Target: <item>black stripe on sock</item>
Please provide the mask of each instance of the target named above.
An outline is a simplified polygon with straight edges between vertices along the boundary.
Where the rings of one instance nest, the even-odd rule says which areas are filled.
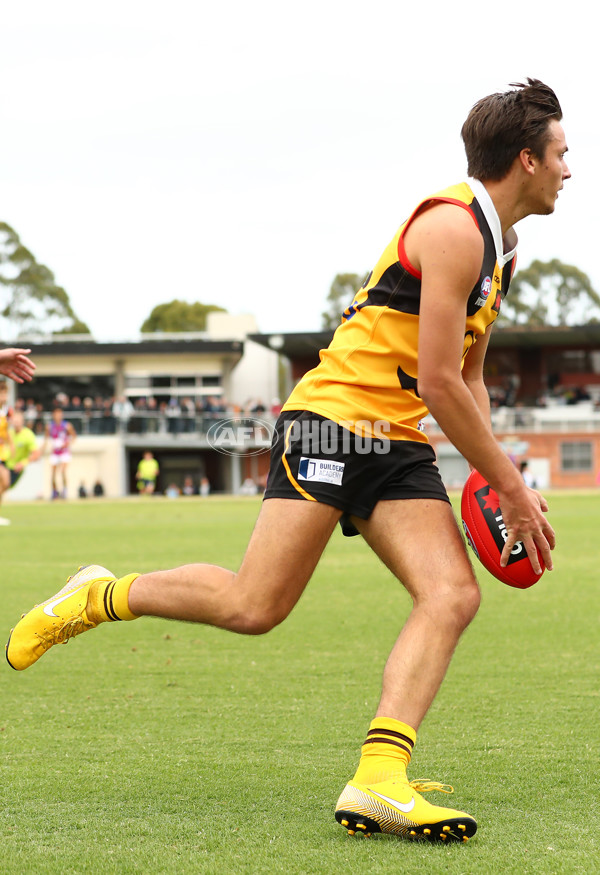
[[[104,605],[105,611],[110,620],[117,620],[121,619],[116,615],[114,608],[112,595],[113,591],[116,581],[114,581],[106,587],[104,594]]]
[[[414,741],[405,735],[399,732],[393,730],[385,729],[370,729],[367,734],[367,739],[372,735],[387,735],[400,739],[409,744],[411,749],[414,747]]]
[[[391,745],[396,746],[402,749],[410,756],[412,755],[412,749],[398,741],[393,740],[389,738],[381,737],[371,737],[366,739],[363,746],[372,743],[385,743]]]

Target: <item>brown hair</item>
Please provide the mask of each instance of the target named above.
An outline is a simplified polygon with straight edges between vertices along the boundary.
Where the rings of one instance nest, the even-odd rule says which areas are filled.
[[[487,96],[476,103],[471,110],[461,130],[467,156],[469,175],[480,180],[499,180],[506,176],[515,159],[523,148],[528,148],[539,158],[543,158],[550,137],[548,129],[550,120],[562,120],[562,111],[558,100],[553,90],[539,80],[528,78],[526,83],[511,83],[512,90]]]

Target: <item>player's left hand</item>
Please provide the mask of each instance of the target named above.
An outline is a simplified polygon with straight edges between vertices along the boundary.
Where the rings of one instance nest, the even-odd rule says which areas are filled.
[[[551,552],[555,548],[556,539],[554,531],[544,515],[548,510],[548,504],[546,500],[537,490],[526,487],[519,497],[512,496],[508,499],[503,499],[502,508],[503,516],[506,527],[507,536],[501,558],[501,566],[506,566],[510,557],[512,549],[517,541],[522,541],[535,572],[541,575],[542,569],[538,554],[538,549],[547,570],[552,570],[553,566]]]
[[[28,358],[28,354],[32,351],[30,349],[8,348],[0,351],[0,374],[3,374],[18,383],[32,380],[36,366],[32,360]]]

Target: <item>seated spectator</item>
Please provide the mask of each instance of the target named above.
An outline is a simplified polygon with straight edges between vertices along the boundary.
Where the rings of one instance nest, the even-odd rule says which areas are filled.
[[[244,495],[256,495],[258,492],[258,486],[252,478],[246,478],[242,484],[239,489],[239,494]]]
[[[186,476],[184,480],[182,491],[183,495],[197,495],[198,491],[191,476]]]

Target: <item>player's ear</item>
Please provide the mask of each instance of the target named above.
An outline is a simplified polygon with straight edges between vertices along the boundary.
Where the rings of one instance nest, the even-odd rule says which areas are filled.
[[[531,149],[526,148],[521,150],[517,159],[521,167],[527,175],[534,175],[536,164],[537,159]]]

